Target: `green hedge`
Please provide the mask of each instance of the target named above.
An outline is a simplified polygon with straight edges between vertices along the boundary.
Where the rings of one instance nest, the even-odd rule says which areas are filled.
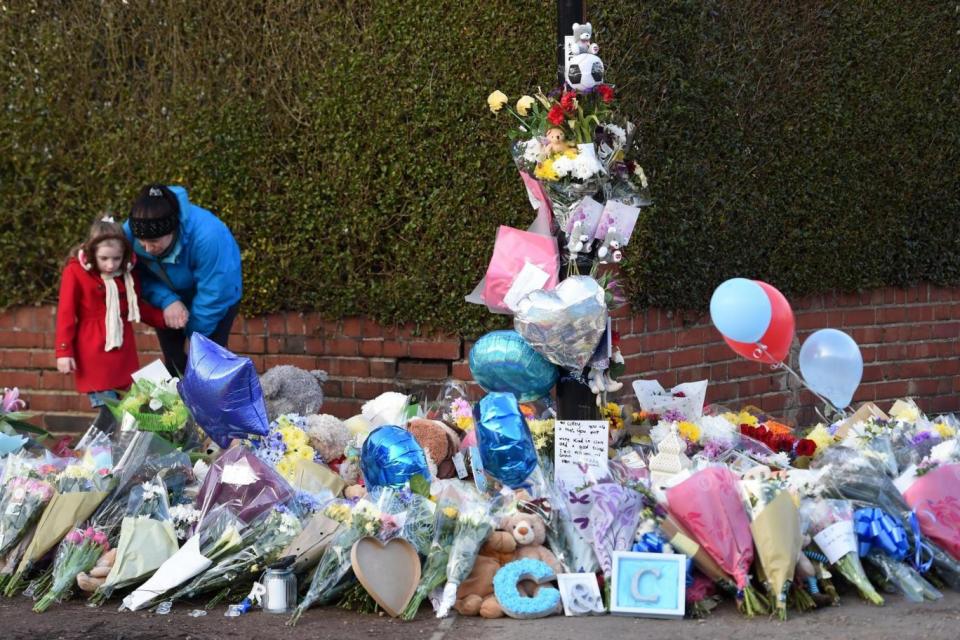
[[[461,302],[484,271],[498,223],[526,226],[532,215],[506,150],[505,123],[486,111],[485,96],[496,87],[512,97],[553,84],[555,4],[549,1],[345,0],[269,2],[19,2],[0,9],[0,203],[0,305],[54,301],[62,256],[100,210],[124,215],[139,185],[152,179],[184,183],[196,201],[219,213],[235,231],[243,249],[247,313],[316,308],[334,317],[354,313],[472,333],[503,320]],[[611,78],[618,87],[621,108],[640,125],[643,163],[657,204],[646,210],[628,254],[627,282],[633,304],[702,309],[716,283],[735,274],[764,278],[791,294],[912,282],[960,283],[960,74],[954,2],[713,2],[701,0],[606,1],[587,7]]]

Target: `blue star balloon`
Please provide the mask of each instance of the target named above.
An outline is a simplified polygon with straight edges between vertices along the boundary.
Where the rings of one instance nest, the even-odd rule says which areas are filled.
[[[178,391],[199,426],[222,448],[227,448],[232,439],[267,435],[269,426],[260,383],[253,363],[249,358],[238,356],[199,333],[191,335],[186,375],[178,384]]]

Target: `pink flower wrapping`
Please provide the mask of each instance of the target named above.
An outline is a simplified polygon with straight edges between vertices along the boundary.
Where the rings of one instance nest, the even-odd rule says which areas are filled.
[[[745,589],[749,584],[750,569],[753,562],[753,539],[750,528],[750,523],[737,490],[735,477],[729,469],[722,467],[711,467],[696,473],[681,483],[667,490],[668,512],[695,537],[697,541],[722,568],[736,580],[738,589]]]
[[[960,560],[960,464],[950,464],[935,469],[917,479],[903,495],[910,508],[916,511],[922,533],[943,548],[956,559]]]

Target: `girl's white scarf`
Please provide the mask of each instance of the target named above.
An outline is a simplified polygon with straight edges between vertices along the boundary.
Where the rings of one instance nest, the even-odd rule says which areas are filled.
[[[120,348],[123,343],[124,328],[120,310],[119,292],[115,279],[121,274],[117,272],[112,274],[100,274],[105,286],[106,296],[105,332],[106,338],[104,351],[109,351]],[[134,280],[131,272],[128,268],[123,274],[128,306],[127,322],[140,322],[140,315],[137,295]],[[92,265],[87,261],[83,251],[79,251],[78,258],[84,270],[90,270]]]

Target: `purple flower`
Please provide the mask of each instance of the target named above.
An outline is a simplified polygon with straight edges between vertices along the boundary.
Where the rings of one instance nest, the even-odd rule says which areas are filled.
[[[680,412],[672,409],[667,411],[663,415],[663,419],[669,422],[679,422],[685,420],[685,416]]]

